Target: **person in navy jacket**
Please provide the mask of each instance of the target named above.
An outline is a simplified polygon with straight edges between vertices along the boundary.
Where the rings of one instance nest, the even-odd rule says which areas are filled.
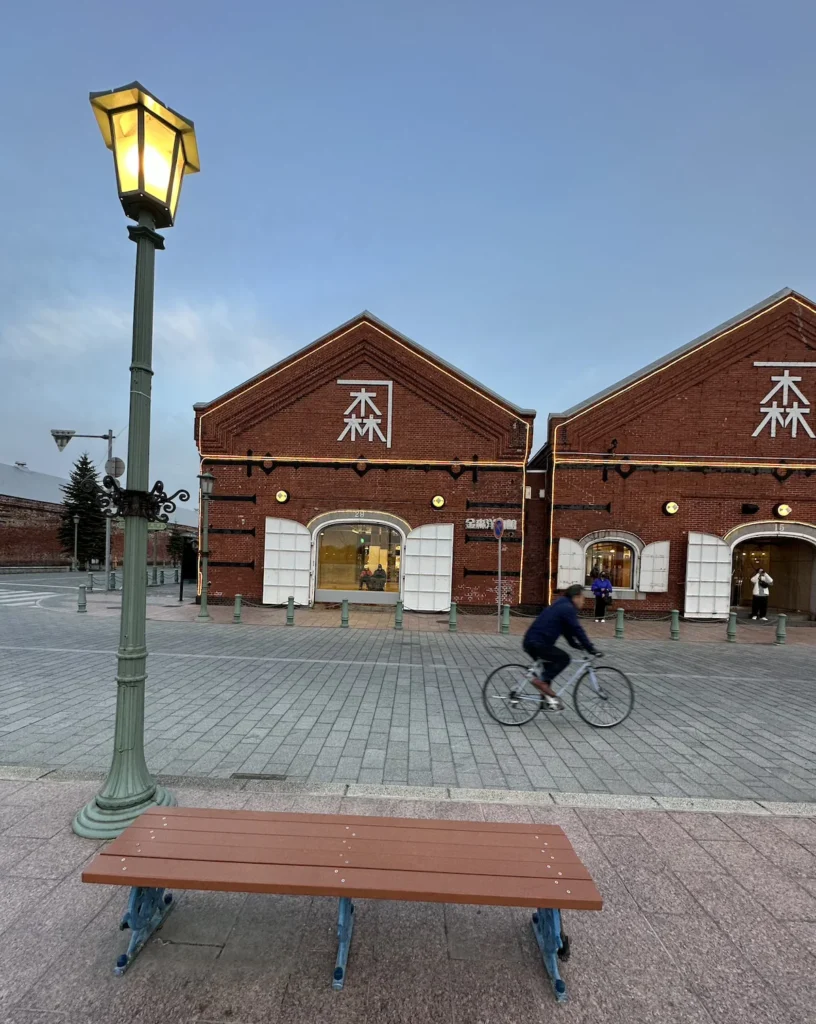
[[[568,666],[571,660],[566,651],[555,645],[562,635],[569,645],[576,649],[583,649],[595,656],[601,656],[601,652],[596,649],[578,621],[578,611],[584,604],[583,588],[576,584],[567,588],[564,595],[542,611],[533,622],[524,638],[524,650],[532,659],[543,663],[543,670],[540,679],[534,679],[533,683],[542,693],[543,709],[549,711],[563,711],[563,705],[550,686],[556,676]]]
[[[606,572],[602,570],[598,576],[592,581],[591,590],[595,600],[595,621],[605,622],[606,607],[611,601],[613,589],[611,582]]]

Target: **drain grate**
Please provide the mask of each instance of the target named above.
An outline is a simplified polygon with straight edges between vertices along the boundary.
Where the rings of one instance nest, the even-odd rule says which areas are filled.
[[[247,773],[237,772],[231,774],[230,778],[238,780],[256,780],[283,781],[287,779],[287,774],[261,773]]]

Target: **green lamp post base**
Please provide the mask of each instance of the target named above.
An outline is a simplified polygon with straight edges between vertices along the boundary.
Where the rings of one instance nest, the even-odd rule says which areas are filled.
[[[98,794],[76,814],[72,824],[74,833],[85,838],[103,840],[116,838],[144,812],[154,806],[176,806],[176,799],[168,790],[157,784],[144,794],[139,795],[136,799],[114,800],[102,797]],[[100,805],[100,799],[111,806]]]

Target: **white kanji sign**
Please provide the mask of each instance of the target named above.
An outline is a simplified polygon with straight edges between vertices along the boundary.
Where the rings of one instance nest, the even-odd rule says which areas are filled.
[[[465,529],[480,530],[494,530],[495,519],[477,518],[469,518],[465,520]],[[505,532],[510,531],[515,531],[517,528],[517,520],[504,520],[504,526]]]
[[[790,367],[816,367],[816,363],[786,363],[758,362],[754,366],[775,367],[783,367],[783,373],[771,375],[771,381],[775,383],[760,402],[760,412],[763,417],[753,433],[752,437],[758,437],[766,428],[772,438],[777,438],[777,430],[789,430],[791,438],[796,438],[800,427],[811,439],[816,437],[807,418],[811,412],[811,404],[798,385],[802,382],[802,376],[790,374]]]
[[[353,388],[349,393],[352,401],[344,413],[344,428],[336,440],[340,441],[349,440],[353,442],[359,439],[371,442],[379,441],[391,448],[392,411],[393,403],[393,382],[380,380],[338,380],[336,384]]]

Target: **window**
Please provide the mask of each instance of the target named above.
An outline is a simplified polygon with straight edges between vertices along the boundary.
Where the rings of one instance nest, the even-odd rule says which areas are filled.
[[[613,541],[594,543],[586,549],[585,564],[585,585],[590,586],[595,578],[604,570],[607,574],[614,588],[623,589],[633,589],[633,577],[634,552],[631,547],[621,542]]]
[[[326,527],[320,534],[319,542],[317,576],[317,588],[323,590],[362,590],[399,593],[401,550],[401,536],[399,532],[386,526],[359,524],[338,524]]]

